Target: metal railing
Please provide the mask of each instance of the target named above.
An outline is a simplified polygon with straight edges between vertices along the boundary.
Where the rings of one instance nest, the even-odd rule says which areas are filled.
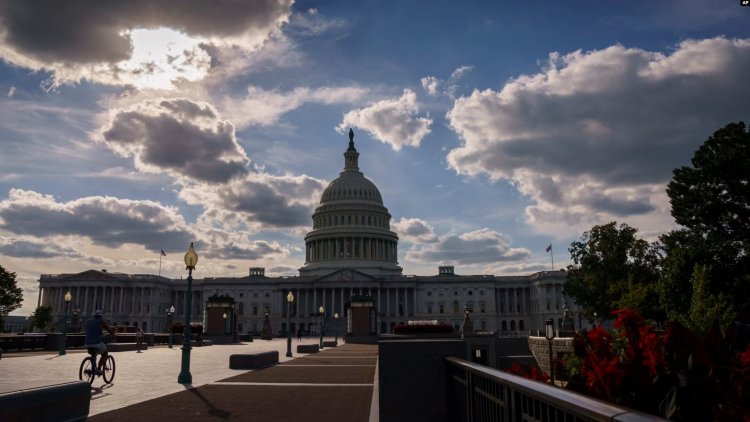
[[[511,421],[552,422],[605,421],[652,422],[665,420],[658,417],[638,412],[542,383],[534,381],[461,359],[446,357],[448,376],[448,420],[466,422],[502,422]]]

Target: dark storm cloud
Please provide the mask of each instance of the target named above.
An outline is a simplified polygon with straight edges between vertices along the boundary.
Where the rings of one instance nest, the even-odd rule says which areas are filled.
[[[141,170],[152,172],[166,171],[177,177],[184,176],[206,182],[221,183],[246,172],[245,166],[249,161],[244,151],[239,145],[235,136],[234,126],[228,121],[222,120],[210,104],[179,98],[174,99],[147,100],[124,110],[115,110],[109,124],[102,132],[103,141],[112,149],[125,156],[133,156],[137,167]]]
[[[56,244],[48,242],[34,241],[10,238],[10,239],[0,240],[0,255],[18,258],[32,258],[36,259],[43,258],[61,257],[68,258],[82,258],[83,256],[79,252],[72,248],[60,246]]]
[[[31,191],[12,189],[7,199],[0,202],[0,228],[13,234],[32,236],[42,238],[50,236],[81,236],[89,239],[95,244],[111,247],[118,247],[125,243],[130,243],[144,246],[148,250],[156,251],[173,247],[178,248],[194,240],[194,236],[187,228],[187,224],[175,209],[166,207],[153,201],[141,201],[104,197],[87,197],[67,202],[57,202],[54,198]]]
[[[65,62],[74,63],[114,62],[127,59],[131,52],[131,41],[124,31],[139,28],[153,29],[168,27],[194,36],[223,38],[240,36],[265,38],[266,34],[288,18],[291,2],[286,0],[113,0],[38,0],[30,1],[0,0],[0,25],[3,29],[4,43],[18,53],[45,63]]]
[[[482,229],[460,235],[451,235],[443,237],[436,243],[419,248],[413,248],[407,251],[406,259],[424,262],[436,262],[460,264],[472,264],[489,263],[501,261],[521,261],[531,257],[530,251],[524,248],[511,248],[506,236],[488,229]]]
[[[267,258],[267,255],[277,254],[281,254],[285,252],[279,245],[263,241],[258,241],[248,244],[237,244],[232,242],[214,247],[206,252],[205,257],[215,259],[235,259],[258,260]]]

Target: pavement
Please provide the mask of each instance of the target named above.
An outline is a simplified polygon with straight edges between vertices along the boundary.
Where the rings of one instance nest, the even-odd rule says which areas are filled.
[[[177,384],[177,377],[181,368],[181,349],[176,346],[172,349],[163,346],[149,349],[140,353],[133,351],[111,353],[116,359],[116,371],[113,384],[105,385],[100,376],[94,381],[89,416],[91,421],[160,420],[177,417],[181,420],[347,421],[356,422],[378,421],[377,346],[344,344],[309,355],[295,353],[297,344],[318,344],[318,338],[292,342],[293,358],[286,358],[286,339],[235,344],[194,347],[191,352],[190,370],[193,380],[191,385]],[[65,356],[40,352],[17,354],[5,353],[0,361],[0,392],[14,391],[77,380],[80,363],[87,353],[69,350]],[[229,369],[229,355],[240,353],[255,353],[275,350],[279,352],[279,365],[255,371]]]

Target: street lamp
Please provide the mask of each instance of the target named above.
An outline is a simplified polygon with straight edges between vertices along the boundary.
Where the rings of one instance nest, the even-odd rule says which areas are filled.
[[[173,316],[175,312],[175,308],[172,304],[172,306],[166,310],[167,320],[167,327],[169,336],[168,341],[168,346],[169,348],[173,348],[173,337],[172,333],[173,329],[172,322],[172,316]]]
[[[227,316],[226,312],[223,313],[224,327],[224,335],[228,334],[227,333],[227,329],[226,331],[227,325]]]
[[[595,312],[593,313],[594,317],[594,325],[596,328],[597,322],[597,316],[598,316],[597,312]]]
[[[338,336],[338,323],[339,315],[338,313],[334,313],[334,318],[336,321],[335,339],[336,344],[337,344]]]
[[[321,315],[321,326],[320,339],[320,343],[319,345],[320,349],[323,349],[323,337],[325,318],[325,309],[323,305],[322,304],[319,308],[319,312]]]
[[[68,290],[64,296],[64,303],[65,301],[64,310],[64,321],[62,334],[60,346],[59,355],[61,356],[66,354],[67,331],[68,315],[68,311],[69,305],[72,299],[72,295]]]
[[[292,357],[291,346],[291,312],[292,304],[295,298],[292,292],[293,291],[289,291],[287,298],[288,305],[287,312],[288,317],[287,326],[287,348],[286,357]]]
[[[190,324],[192,300],[192,271],[194,270],[198,260],[198,256],[194,249],[192,241],[189,248],[184,257],[186,268],[189,272],[187,280],[186,302],[185,309],[186,320],[184,330],[181,367],[181,371],[178,377],[178,383],[185,384],[192,384],[192,376],[190,372],[190,352],[191,348],[190,341]]]
[[[549,346],[549,364],[552,384],[554,385],[555,380],[554,375],[553,359],[552,342],[555,336],[554,329],[554,322],[551,318],[545,321],[545,337],[547,338]]]

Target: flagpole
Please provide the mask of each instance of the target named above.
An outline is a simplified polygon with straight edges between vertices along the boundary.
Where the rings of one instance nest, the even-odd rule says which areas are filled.
[[[551,271],[554,271],[554,252],[551,244],[550,244],[551,262]]]
[[[159,273],[158,275],[160,276],[162,264],[162,255],[160,251],[159,257],[160,255],[159,268]]]

